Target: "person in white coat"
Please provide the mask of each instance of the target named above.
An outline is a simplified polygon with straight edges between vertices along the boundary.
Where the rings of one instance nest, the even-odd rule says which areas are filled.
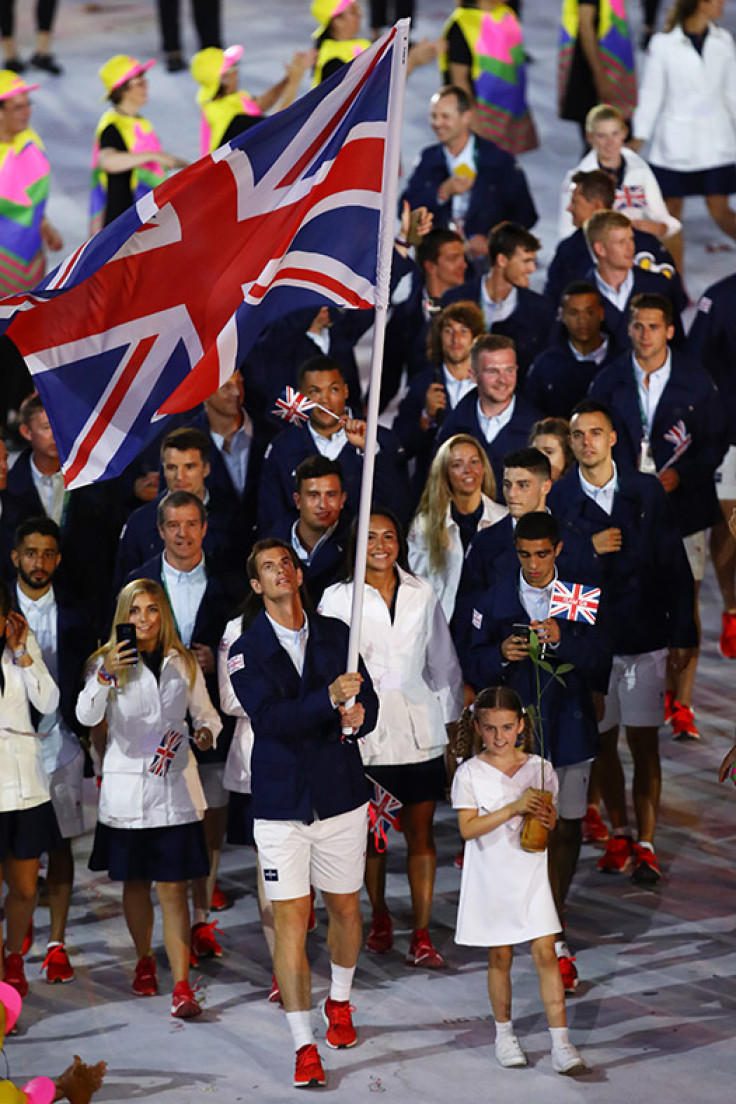
[[[23,616],[12,609],[11,595],[5,583],[0,580],[0,887],[6,881],[9,890],[3,904],[8,931],[4,955],[0,954],[0,976],[24,997],[28,991],[21,950],[34,910],[40,854],[61,842],[49,795],[48,780],[43,764],[41,741],[31,721],[31,707],[44,715],[58,707],[59,691],[43,661],[40,649]]]
[[[378,726],[360,746],[367,777],[402,803],[401,826],[407,845],[407,866],[413,913],[413,933],[406,964],[434,968],[445,965],[442,956],[433,946],[429,932],[436,863],[433,823],[436,802],[444,797],[447,783],[444,761],[445,723],[458,719],[463,707],[463,677],[445,617],[431,585],[408,570],[405,545],[399,522],[386,510],[370,517],[363,616],[359,646],[380,701]],[[366,947],[373,953],[387,953],[393,945],[392,921],[385,901],[385,852],[379,852],[369,832],[365,883],[374,913]],[[353,579],[328,587],[323,596],[319,612],[350,622],[352,603]]]
[[[724,0],[676,0],[662,33],[653,36],[632,126],[634,138],[630,145],[636,150],[650,140],[649,161],[657,177],[669,211],[676,219],[681,217],[685,196],[704,195],[709,213],[721,230],[736,240],[736,213],[729,205],[728,198],[736,189],[736,50],[731,33],[713,23],[723,14]]]
[[[628,127],[623,113],[614,105],[601,103],[591,109],[586,118],[586,135],[591,148],[578,165],[566,174],[562,187],[559,235],[562,240],[574,232],[575,227],[569,206],[575,173],[603,169],[615,178],[616,191],[613,209],[620,211],[628,217],[636,229],[666,240],[667,247],[671,248],[670,238],[680,232],[681,224],[668,210],[654,172],[643,158],[624,145],[628,134]]]
[[[408,538],[408,557],[411,570],[430,582],[439,600],[447,622],[451,623],[466,550],[477,532],[494,524],[508,514],[508,509],[494,501],[496,492],[495,481],[486,452],[475,438],[468,434],[457,434],[442,444],[434,458],[419,506],[410,528]]]
[[[208,696],[201,669],[193,653],[180,642],[165,591],[151,579],[137,579],[119,592],[110,639],[91,658],[85,683],[76,706],[80,723],[92,726],[107,720],[98,820],[89,868],[108,871],[111,880],[123,881],[123,908],[138,959],[132,988],[138,995],[154,995],[158,990],[155,960],[151,951],[153,908],[149,893],[154,880],[162,910],[164,941],[174,981],[171,1012],[180,1019],[197,1015],[201,1010],[188,981],[191,926],[187,893],[188,880],[207,876],[209,867],[202,823],[206,804],[190,742],[187,716],[191,718],[194,742],[202,751],[213,745],[222,723]],[[117,639],[117,625],[134,624],[136,647]]]

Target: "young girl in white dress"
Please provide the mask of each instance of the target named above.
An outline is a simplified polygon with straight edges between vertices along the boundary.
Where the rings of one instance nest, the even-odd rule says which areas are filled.
[[[549,884],[546,852],[528,853],[519,846],[524,813],[530,812],[549,830],[556,824],[555,805],[546,803],[534,789],[540,786],[542,760],[525,749],[531,745],[531,726],[516,692],[506,687],[490,687],[481,692],[474,703],[472,727],[460,756],[466,759],[457,770],[452,784],[452,804],[458,811],[459,829],[466,844],[455,940],[458,944],[489,947],[488,988],[496,1029],[495,1053],[503,1067],[525,1066],[528,1061],[513,1031],[511,1016],[511,969],[514,945],[529,941],[552,1038],[552,1061],[555,1072],[574,1076],[587,1069],[568,1037],[564,991],[554,946],[555,934],[560,927]],[[552,767],[545,762],[544,785],[556,800],[559,782]]]

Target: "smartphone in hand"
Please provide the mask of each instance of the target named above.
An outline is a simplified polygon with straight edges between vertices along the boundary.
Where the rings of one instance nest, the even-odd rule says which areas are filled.
[[[514,623],[512,626],[512,632],[513,636],[520,638],[528,643],[530,639],[531,628],[529,624],[521,623]]]
[[[127,652],[132,651],[135,655],[137,664],[138,658],[138,653],[136,639],[136,627],[131,623],[118,623],[116,626],[116,639],[118,643],[125,642]]]

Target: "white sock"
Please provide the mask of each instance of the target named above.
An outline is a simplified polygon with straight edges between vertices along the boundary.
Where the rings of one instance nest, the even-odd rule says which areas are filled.
[[[47,950],[51,950],[53,948],[57,946],[64,946],[63,942],[59,941],[50,941],[47,945]]]
[[[207,910],[200,908],[193,907],[193,925],[207,922]]]
[[[355,971],[355,967],[350,968],[341,966],[331,961],[331,975],[330,998],[335,1001],[346,1001],[350,999],[353,979]]]
[[[500,1022],[496,1021],[495,1028],[496,1026],[496,1042],[500,1041],[513,1035],[513,1024],[511,1020],[504,1022]]]
[[[564,939],[555,942],[555,953],[558,958],[563,957],[572,957],[567,944]]]
[[[639,841],[638,844],[639,847],[648,850],[654,854],[654,849],[653,844],[649,842]]]
[[[568,1028],[566,1027],[554,1028],[549,1028],[552,1041],[553,1049],[565,1045],[569,1045],[569,1041]]]
[[[311,1013],[308,1009],[299,1011],[287,1012],[285,1014],[291,1032],[295,1050],[297,1051],[306,1045],[310,1045],[314,1042],[314,1038],[311,1025]]]

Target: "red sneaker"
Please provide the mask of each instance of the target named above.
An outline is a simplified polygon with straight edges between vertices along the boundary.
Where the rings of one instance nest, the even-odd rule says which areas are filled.
[[[280,989],[276,980],[275,975],[272,975],[271,985],[268,997],[268,1002],[282,1004]]]
[[[5,956],[4,963],[4,976],[3,980],[17,991],[22,998],[26,997],[29,988],[27,980],[25,976],[23,958],[21,954],[17,953],[10,953]]]
[[[392,918],[387,910],[373,912],[371,927],[366,942],[366,950],[374,954],[386,954],[393,948],[393,933]]]
[[[336,1001],[329,997],[325,1001],[322,1009],[325,1022],[328,1026],[325,1038],[327,1045],[333,1049],[343,1049],[350,1048],[356,1045],[358,1040],[357,1033],[352,1020],[352,1013],[356,1009],[347,1001]]]
[[[41,967],[41,972],[47,969],[46,983],[67,983],[74,979],[74,970],[71,964],[63,943],[59,943],[48,947],[47,954]]]
[[[579,982],[578,973],[575,963],[575,956],[570,956],[564,955],[558,957],[558,963],[565,992],[569,994],[574,994]]]
[[[444,957],[437,951],[433,945],[427,929],[417,929],[413,934],[409,951],[405,960],[407,965],[433,969],[445,967]]]
[[[724,612],[722,615],[722,630],[719,641],[719,650],[724,657],[730,659],[736,659],[736,613]]]
[[[31,921],[28,926],[22,945],[21,954],[24,958],[32,947],[34,935],[33,922]]]
[[[671,690],[667,690],[665,696],[664,718],[664,722],[667,723],[671,720],[678,706],[675,697],[675,693]]]
[[[671,718],[672,731],[675,739],[683,739],[700,740],[700,734],[697,727],[692,709],[675,701],[676,708]]]
[[[326,1079],[319,1054],[315,1044],[309,1044],[300,1048],[296,1053],[295,1073],[293,1083],[295,1087],[320,1087],[325,1085]]]
[[[233,906],[233,901],[221,889],[215,882],[210,907],[211,911],[218,912],[227,910]]]
[[[155,957],[152,955],[145,955],[138,960],[135,971],[134,979],[132,983],[132,989],[137,995],[148,996],[156,995],[158,991],[157,971]]]
[[[606,843],[604,853],[597,863],[598,870],[608,874],[622,874],[630,868],[633,848],[632,840],[628,836],[614,837],[608,839]]]
[[[652,887],[657,884],[661,874],[659,864],[655,853],[648,848],[633,844],[633,863],[632,880],[636,885]]]
[[[223,951],[215,936],[215,931],[219,932],[216,921],[208,923],[198,923],[192,926],[191,933],[190,957],[198,959],[212,957],[223,958]]]
[[[193,990],[187,981],[181,981],[176,983],[172,994],[171,1013],[173,1017],[185,1019],[193,1018],[201,1014],[202,1010]]]
[[[586,844],[596,844],[607,841],[609,837],[609,830],[603,821],[597,808],[593,805],[588,805],[585,815],[582,822],[582,841]]]

